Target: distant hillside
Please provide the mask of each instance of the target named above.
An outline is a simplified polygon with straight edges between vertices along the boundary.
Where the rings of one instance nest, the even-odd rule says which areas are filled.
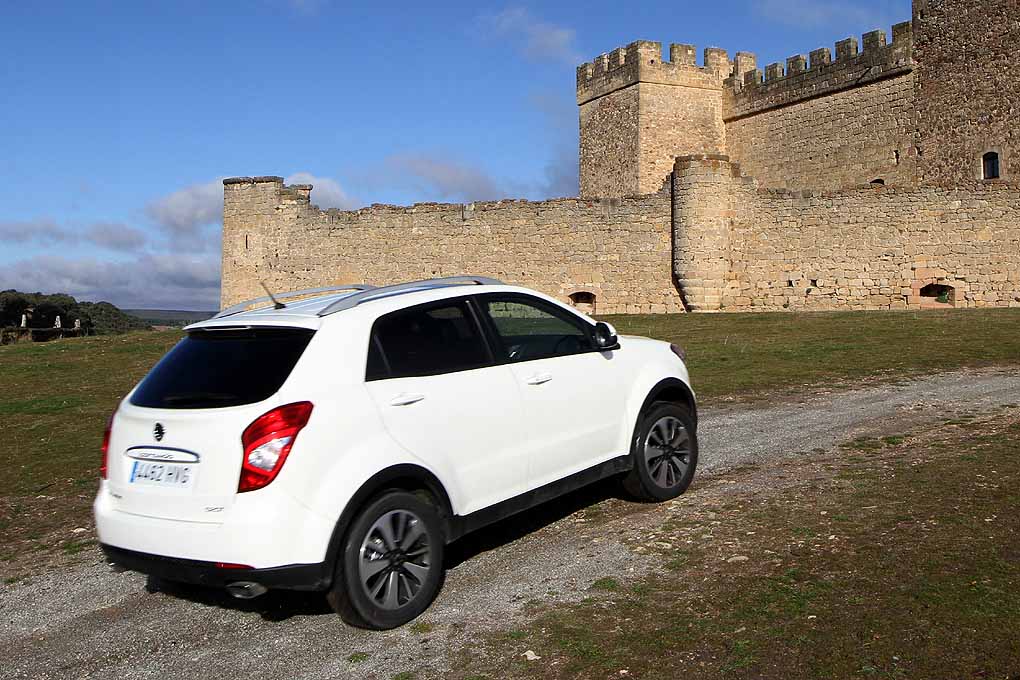
[[[163,310],[158,309],[125,309],[124,312],[140,319],[152,325],[171,326],[183,326],[210,318],[215,315],[216,311]]]
[[[22,315],[28,316],[28,326],[34,328],[52,328],[58,315],[64,328],[73,328],[75,320],[80,320],[83,328],[90,334],[122,333],[133,330],[147,330],[151,328],[150,324],[126,313],[110,303],[78,301],[70,295],[58,294],[25,293],[14,290],[0,291],[0,327],[20,326]]]

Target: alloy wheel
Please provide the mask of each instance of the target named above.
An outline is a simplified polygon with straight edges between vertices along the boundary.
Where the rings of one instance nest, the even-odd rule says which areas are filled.
[[[406,510],[392,510],[379,517],[370,528],[361,545],[359,556],[359,572],[361,584],[369,599],[381,608],[391,610],[403,607],[416,597],[424,584],[431,568],[431,552],[424,522],[415,514]]]
[[[653,482],[660,488],[668,489],[678,485],[686,473],[690,461],[691,445],[690,436],[683,422],[675,416],[666,415],[657,420],[651,428],[644,442],[644,454],[648,472]]]

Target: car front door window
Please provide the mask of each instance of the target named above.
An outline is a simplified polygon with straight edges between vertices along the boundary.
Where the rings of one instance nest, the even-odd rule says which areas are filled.
[[[485,301],[485,307],[502,342],[504,355],[502,359],[512,362],[528,361],[576,354],[591,351],[594,347],[589,334],[578,321],[567,318],[565,314],[558,314],[547,308],[519,299],[490,298]]]

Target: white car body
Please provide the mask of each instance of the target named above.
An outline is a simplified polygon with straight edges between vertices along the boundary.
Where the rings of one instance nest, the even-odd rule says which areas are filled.
[[[280,388],[268,398],[237,406],[205,408],[151,408],[131,403],[138,386],[122,401],[110,423],[107,469],[94,504],[97,533],[111,560],[129,568],[186,581],[222,585],[243,581],[284,588],[325,589],[332,578],[338,541],[353,512],[377,489],[415,476],[443,501],[447,540],[580,485],[627,470],[636,425],[643,407],[664,389],[695,411],[686,367],[670,344],[638,337],[621,337],[617,350],[597,350],[434,375],[366,380],[366,359],[374,322],[389,313],[428,303],[500,293],[534,298],[592,329],[596,322],[550,297],[524,288],[497,284],[449,285],[441,281],[390,294],[368,295],[363,303],[320,317],[320,311],[355,292],[330,293],[292,303],[282,310],[268,307],[235,313],[189,326],[190,333],[237,327],[305,328],[315,332]],[[242,461],[241,432],[260,416],[278,406],[307,401],[315,406],[275,479],[256,491],[238,492]],[[177,486],[144,484],[131,476],[146,467],[138,461],[190,466],[189,480]]]

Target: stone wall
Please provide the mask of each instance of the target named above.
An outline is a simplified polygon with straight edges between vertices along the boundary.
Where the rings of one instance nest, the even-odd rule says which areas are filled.
[[[279,291],[363,281],[374,285],[457,274],[485,275],[533,287],[567,302],[573,292],[594,292],[596,313],[659,313],[684,311],[672,275],[671,203],[668,185],[661,192],[636,198],[595,200],[561,199],[541,202],[503,201],[464,205],[427,203],[406,207],[376,205],[356,211],[321,210],[309,203],[309,185],[285,187],[280,177],[225,179],[222,304],[227,305],[262,294],[259,280]]]
[[[727,123],[728,155],[739,162],[745,173],[769,187],[832,190],[856,186],[878,180],[888,185],[913,186],[915,179],[913,92],[913,75],[908,73],[896,77],[733,120]]]
[[[639,93],[637,87],[629,87],[581,104],[579,114],[580,197],[609,197],[638,194],[639,174],[637,161],[639,154],[638,121]]]
[[[968,189],[867,187],[838,192],[793,191],[763,188],[756,180],[741,176],[739,169],[720,157],[690,157],[677,160],[674,185],[683,190],[674,192],[676,241],[693,244],[685,261],[678,252],[678,275],[681,281],[708,282],[700,288],[684,286],[685,297],[692,310],[758,311],[853,309],[898,309],[936,307],[1020,307],[1020,194],[1004,184],[987,184]]]
[[[766,69],[763,81],[761,70],[736,70],[727,83],[724,115],[726,126],[726,153],[764,186],[832,190],[865,184],[878,180],[888,185],[908,186],[915,184],[914,121],[914,83],[912,73],[912,35],[909,22],[893,27],[893,41],[888,44],[884,30],[866,34],[860,51],[856,37],[838,42],[835,61],[827,47],[789,58],[786,64],[770,64]]]
[[[1004,181],[1020,187],[1020,77],[1017,66],[1020,41],[1020,2],[1016,0],[914,0],[914,17],[916,41],[918,119],[918,146],[920,150],[920,180],[925,184],[937,186],[957,186],[971,184],[981,177],[981,156],[988,151],[1000,152]]]

